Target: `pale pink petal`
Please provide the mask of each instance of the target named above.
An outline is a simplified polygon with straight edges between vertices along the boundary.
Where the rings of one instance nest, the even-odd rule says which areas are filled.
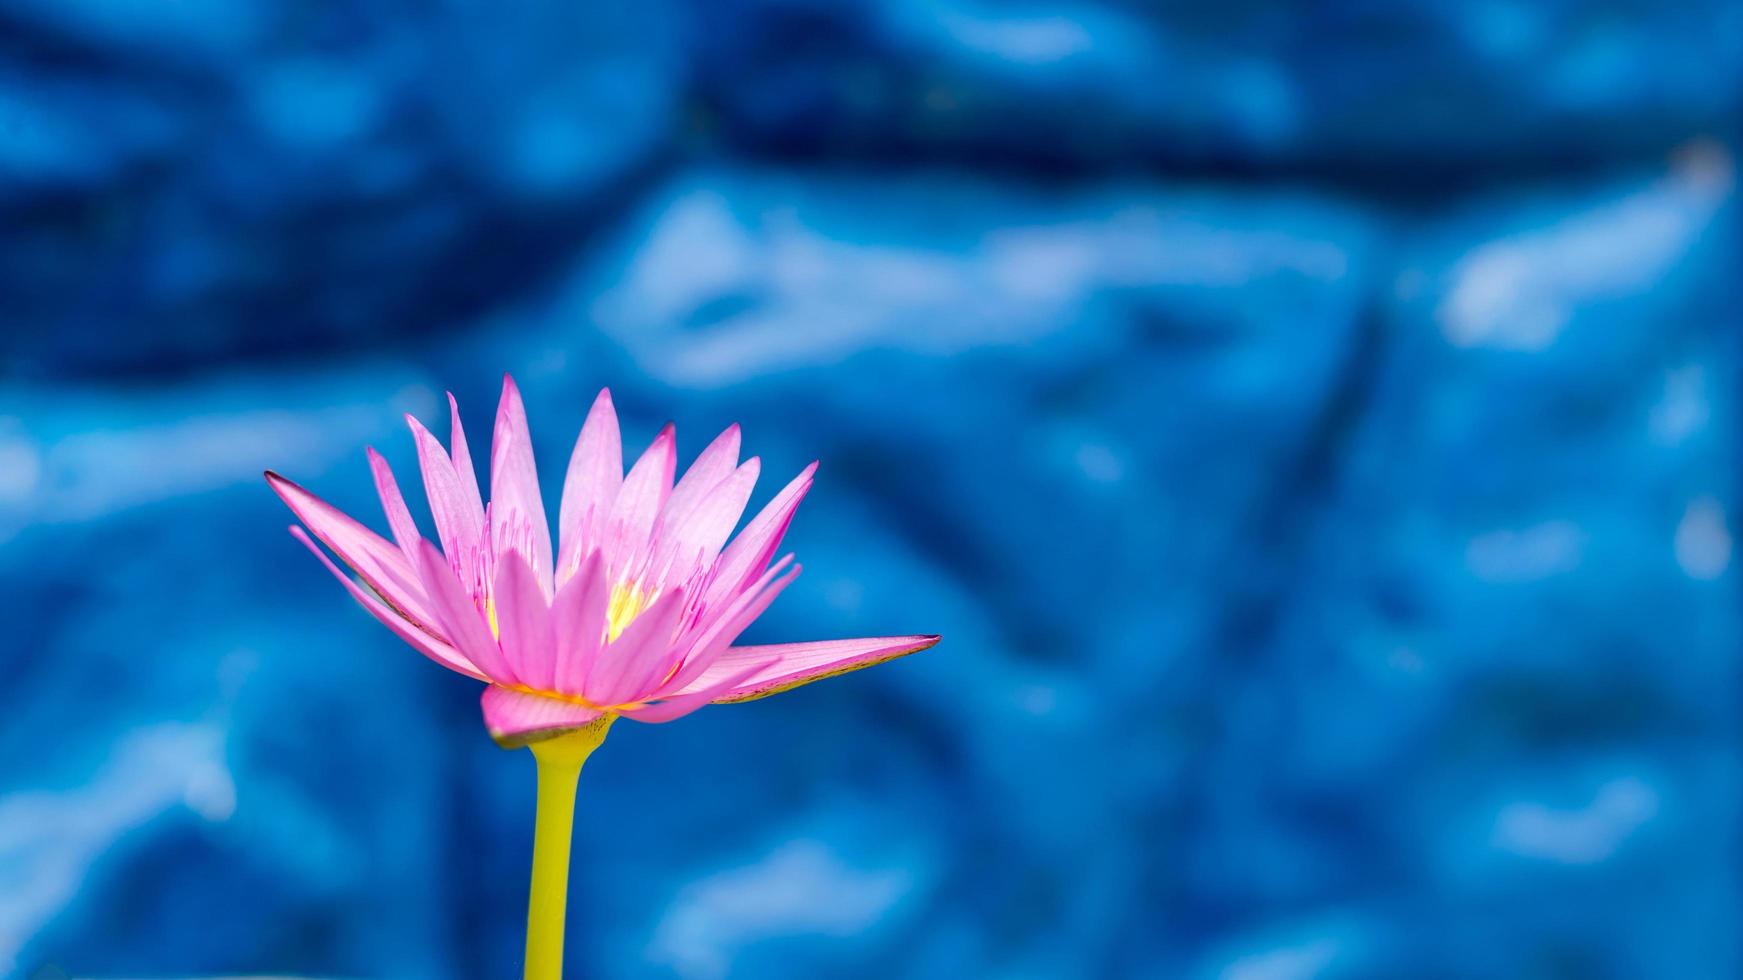
[[[736,685],[743,683],[762,668],[758,666],[751,666],[735,674],[726,676],[712,687],[700,689],[692,693],[674,696],[660,702],[636,707],[628,707],[617,710],[620,715],[643,723],[662,723],[675,720],[710,704],[719,693],[730,690]]]
[[[428,503],[441,547],[453,567],[464,570],[473,568],[484,523],[483,508],[475,508],[463,481],[456,471],[452,460],[436,438],[414,417],[409,414],[405,417],[415,439]]]
[[[652,664],[668,652],[684,602],[682,589],[674,589],[658,597],[653,604],[634,619],[599,655],[596,668],[590,673],[586,694],[587,700],[606,705],[632,700],[641,692],[634,688],[644,674],[651,673]]]
[[[550,612],[543,591],[523,557],[513,551],[498,559],[492,595],[497,616],[500,646],[512,669],[525,685],[541,690],[555,690],[554,675],[556,648]]]
[[[683,589],[676,589],[668,595],[675,596],[666,623],[650,626],[640,649],[624,649],[627,668],[620,688],[613,692],[612,703],[627,703],[652,697],[662,687],[681,661],[682,651],[675,643],[677,628],[684,610]],[[630,639],[630,630],[626,629],[619,642]],[[649,609],[636,623],[652,615],[655,609]]]
[[[436,621],[425,598],[419,575],[397,547],[293,482],[268,470],[264,476],[272,488],[308,528],[315,538],[328,547],[392,608],[421,628],[436,633]]]
[[[428,541],[420,542],[419,574],[442,629],[442,635],[491,680],[508,683],[522,683],[519,677],[509,666],[489,628],[485,618],[462,588],[445,560]]]
[[[794,557],[790,554],[770,566],[752,586],[739,594],[698,634],[685,640],[681,646],[683,651],[681,665],[661,687],[662,692],[680,692],[718,658],[728,647],[774,600],[800,572],[802,567],[796,564],[783,576],[776,578]]]
[[[679,526],[716,486],[730,475],[738,465],[741,437],[739,426],[735,423],[722,432],[695,460],[675,486],[660,516],[660,524],[668,528]]]
[[[579,695],[586,689],[586,681],[603,644],[610,589],[601,554],[596,550],[582,562],[581,569],[559,588],[552,606],[552,616],[557,652],[553,690],[566,694]]]
[[[620,580],[628,570],[636,569],[647,556],[650,537],[656,519],[670,494],[675,466],[675,439],[673,425],[667,424],[631,469],[614,504],[607,545],[612,577]]]
[[[589,412],[571,456],[563,488],[559,516],[559,581],[575,572],[583,557],[602,546],[604,530],[623,481],[622,448],[618,422],[609,390],[604,388],[599,394]]]
[[[760,459],[752,457],[712,488],[684,520],[661,541],[661,553],[653,565],[657,569],[667,569],[667,581],[684,582],[699,567],[715,559],[738,522],[751,495],[760,471]]]
[[[491,475],[492,539],[498,555],[510,550],[520,550],[525,554],[547,597],[551,595],[553,568],[550,532],[540,493],[531,440],[521,396],[511,377],[505,375],[492,446]]]
[[[483,505],[476,471],[471,458],[455,397],[448,392],[451,424],[450,432],[451,458],[461,489],[472,511],[482,519]]]
[[[871,666],[929,648],[940,640],[935,634],[793,643],[730,648],[722,654],[680,694],[716,686],[722,678],[739,673],[747,666],[758,666],[753,675],[714,697],[717,704],[756,699],[829,677]]]
[[[366,449],[377,490],[382,503],[384,512],[395,540],[410,565],[416,565],[416,543],[421,537],[387,462],[372,446]]]
[[[705,598],[707,606],[717,606],[760,575],[777,550],[799,504],[812,484],[817,465],[814,461],[776,495],[746,526],[721,554],[713,582]]]
[[[552,698],[521,692],[494,684],[486,688],[481,701],[486,726],[492,737],[504,747],[516,747],[572,729],[580,728],[600,719],[604,713],[596,709]]]
[[[354,599],[397,636],[423,654],[443,666],[479,680],[487,680],[479,670],[449,644],[417,627],[361,587],[334,564],[300,527],[292,526],[290,532],[311,551],[344,586]]]

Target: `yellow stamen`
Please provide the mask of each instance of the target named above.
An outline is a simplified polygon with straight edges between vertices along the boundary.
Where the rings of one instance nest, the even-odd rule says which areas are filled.
[[[639,583],[615,585],[609,600],[607,612],[607,642],[616,640],[626,627],[651,604],[654,595],[643,591]]]
[[[493,596],[487,594],[485,598],[485,610],[490,630],[493,638],[500,640],[500,631],[496,606]]]

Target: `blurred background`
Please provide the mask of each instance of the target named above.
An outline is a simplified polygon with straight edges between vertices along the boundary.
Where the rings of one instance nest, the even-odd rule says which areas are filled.
[[[768,475],[753,507],[813,457],[822,472],[788,539],[807,571],[750,635],[756,641],[939,631],[941,647],[872,671],[661,727],[619,725],[583,778],[571,886],[569,974],[592,977],[1730,978],[1743,974],[1737,523],[1740,245],[1734,156],[1743,97],[1743,4],[1721,1],[1215,3],[731,0],[302,3],[294,0],[6,0],[0,4],[0,650],[0,973],[29,977],[518,977],[533,804],[532,760],[488,741],[472,683],[431,666],[363,614],[284,530],[291,517],[259,478],[270,465],[382,529],[363,449],[374,444],[415,487],[408,410],[446,435],[444,390],[456,393],[477,454],[506,369],[526,392],[542,473],[555,482],[593,394],[612,387],[633,452],[674,419],[684,462],[735,419]]]

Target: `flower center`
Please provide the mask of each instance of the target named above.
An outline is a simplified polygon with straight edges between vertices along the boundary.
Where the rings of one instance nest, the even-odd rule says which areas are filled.
[[[642,613],[652,602],[654,595],[643,591],[639,583],[615,585],[609,599],[607,613],[607,642],[614,641],[634,619]]]
[[[637,617],[649,607],[658,594],[644,591],[638,583],[624,583],[614,587],[608,601],[606,620],[606,642],[614,641]],[[497,607],[493,596],[486,592],[483,601],[483,608],[492,637],[500,641],[500,629]]]

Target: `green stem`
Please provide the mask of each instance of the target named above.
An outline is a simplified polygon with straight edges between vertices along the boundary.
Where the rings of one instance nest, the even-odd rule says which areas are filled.
[[[537,766],[537,799],[526,947],[525,980],[560,980],[562,973],[565,909],[575,799],[581,766],[603,740],[613,716],[608,715],[589,726],[529,744]]]

